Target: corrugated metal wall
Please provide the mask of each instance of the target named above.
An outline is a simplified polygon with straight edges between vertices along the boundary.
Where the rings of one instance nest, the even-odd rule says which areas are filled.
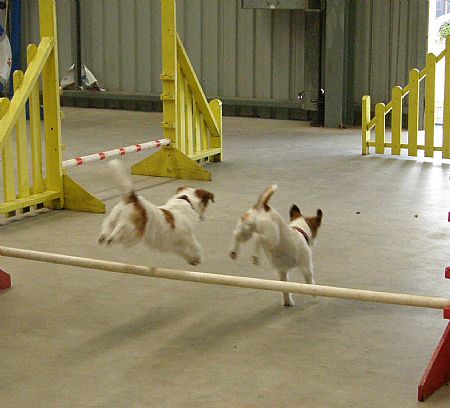
[[[305,84],[305,12],[297,10],[240,9],[240,0],[178,0],[178,28],[200,80],[208,97],[253,98],[260,100],[294,100]],[[93,71],[102,87],[114,92],[149,94],[159,94],[161,90],[160,76],[161,66],[160,0],[81,0],[82,18],[82,61]],[[353,101],[357,111],[363,94],[371,94],[373,101],[388,101],[392,86],[405,85],[410,68],[424,66],[426,48],[427,0],[359,0],[349,3],[355,10],[355,35],[354,46],[350,44],[350,56],[354,62]],[[60,71],[72,64],[72,9],[70,0],[57,0],[58,14]],[[37,0],[24,1],[25,41],[38,39]],[[343,0],[343,12],[346,6]]]
[[[374,102],[388,102],[391,97],[391,88],[397,85],[404,86],[408,83],[409,70],[413,68],[423,69],[425,65],[427,46],[428,8],[428,0],[356,0],[355,54],[354,61],[355,61],[354,102],[357,106],[361,106],[361,97],[369,94]]]
[[[233,97],[275,99],[295,99],[298,92],[303,89],[304,34],[305,12],[298,10],[245,10],[240,8],[240,0],[177,0],[178,30],[207,95]],[[161,90],[160,76],[161,66],[160,0],[81,0],[82,24],[82,59],[98,79],[101,86],[114,92],[159,94]],[[71,0],[57,0],[60,59],[60,70],[72,64],[71,49]],[[37,20],[37,0],[28,0],[25,7],[26,37],[36,41],[38,33]]]

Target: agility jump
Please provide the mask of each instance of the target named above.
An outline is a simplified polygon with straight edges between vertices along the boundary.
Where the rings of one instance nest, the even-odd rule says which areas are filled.
[[[209,273],[205,273],[163,268],[142,266],[102,260],[64,255],[37,251],[0,246],[0,256],[24,259],[34,261],[44,262],[77,267],[150,277],[226,286],[263,290],[294,293],[315,296],[329,297],[360,301],[438,309],[450,308],[450,298],[435,297],[355,289],[287,282]]]
[[[99,155],[80,156],[73,161],[62,161],[62,137],[58,67],[56,0],[39,0],[39,15],[40,41],[38,45],[30,44],[27,49],[27,68],[25,72],[16,69],[13,79],[14,97],[10,100],[0,97],[0,153],[2,157],[3,198],[0,202],[0,215],[10,217],[44,207],[55,209],[64,209],[105,213],[105,204],[87,191],[64,172],[68,168],[114,155],[121,155],[124,149],[128,153],[128,148],[118,149],[114,152],[103,152]],[[162,38],[162,94],[163,116],[161,125],[164,139],[170,140],[170,144],[162,144],[162,149],[132,166],[132,174],[157,176],[184,179],[211,180],[212,174],[198,162],[218,162],[222,160],[222,103],[217,98],[208,102],[176,29],[176,0],[161,0]],[[44,111],[43,120],[45,139],[42,135],[40,97],[41,91]],[[27,105],[30,119],[29,131],[26,119]],[[15,142],[12,133],[15,128],[16,132]]]
[[[58,254],[0,246],[0,256],[30,260],[91,269],[95,269],[119,273],[159,278],[225,286],[230,286],[253,289],[283,292],[288,291],[294,293],[315,296],[329,297],[369,302],[438,309],[450,308],[450,298],[434,297],[355,289],[287,282],[209,273],[194,272],[181,270],[142,266],[109,261]]]
[[[234,287],[281,292],[288,292],[313,296],[317,296],[407,306],[437,309],[444,311],[444,318],[450,319],[450,298],[436,297],[345,288],[278,281],[254,278],[188,271],[135,265],[123,263],[37,251],[0,246],[0,256],[92,269],[149,277]],[[450,323],[449,323],[435,351],[418,387],[418,398],[421,402],[446,383],[450,377]],[[446,277],[450,279],[450,268],[446,268]],[[9,275],[4,272],[0,271],[0,277]]]
[[[75,167],[89,163],[103,160],[114,157],[121,156],[126,155],[124,154],[139,152],[151,149],[170,145],[171,141],[168,139],[160,139],[162,140],[157,140],[128,146],[106,151],[84,156],[75,157],[75,158],[63,161],[62,165],[64,169]]]

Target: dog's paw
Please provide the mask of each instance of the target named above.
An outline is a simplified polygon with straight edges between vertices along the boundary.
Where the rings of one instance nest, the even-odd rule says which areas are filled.
[[[195,266],[201,263],[201,258],[199,257],[195,257],[191,259],[190,258],[189,263],[190,265]]]
[[[100,245],[105,245],[106,237],[106,235],[105,234],[101,234],[97,239],[97,244]]]
[[[252,260],[253,264],[257,266],[258,264],[259,266],[260,260],[259,262],[259,257],[255,256],[252,256]]]
[[[294,301],[293,300],[292,295],[287,293],[283,293],[283,305],[287,307],[291,307],[295,305]]]
[[[229,252],[229,256],[232,260],[236,260],[237,258],[237,253],[235,251],[231,251]]]

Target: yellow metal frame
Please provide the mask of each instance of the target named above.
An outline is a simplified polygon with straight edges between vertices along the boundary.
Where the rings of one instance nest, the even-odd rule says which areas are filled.
[[[401,149],[408,149],[408,156],[417,156],[419,150],[423,150],[426,157],[433,157],[435,151],[442,151],[442,157],[446,159],[450,158],[450,37],[446,37],[446,48],[437,56],[431,53],[427,55],[426,66],[422,71],[413,68],[409,74],[409,83],[403,89],[397,86],[392,89],[392,99],[388,104],[380,103],[375,104],[375,116],[371,119],[371,105],[370,96],[363,96],[362,101],[362,155],[368,155],[370,147],[375,147],[375,154],[384,154],[386,148],[391,148],[391,155],[401,155]],[[435,146],[435,137],[434,133],[435,123],[435,102],[436,66],[441,60],[445,60],[445,84],[443,141],[442,146]],[[419,115],[419,94],[420,82],[425,79],[425,118],[424,122],[425,136],[425,145],[418,145]],[[408,95],[408,138],[407,143],[401,143],[402,125],[402,101]],[[391,142],[386,142],[385,133],[385,116],[392,111],[391,122],[392,138]],[[371,140],[371,131],[375,127],[375,140]]]

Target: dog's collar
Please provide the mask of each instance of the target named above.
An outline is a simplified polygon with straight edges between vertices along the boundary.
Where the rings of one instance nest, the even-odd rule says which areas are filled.
[[[191,208],[195,211],[194,205],[192,203],[189,198],[185,195],[181,196],[177,198],[180,199],[187,201],[190,204]]]
[[[302,229],[301,228],[296,226],[292,226],[291,228],[297,231],[303,235],[308,245],[309,247],[310,245],[310,239],[306,232]]]

